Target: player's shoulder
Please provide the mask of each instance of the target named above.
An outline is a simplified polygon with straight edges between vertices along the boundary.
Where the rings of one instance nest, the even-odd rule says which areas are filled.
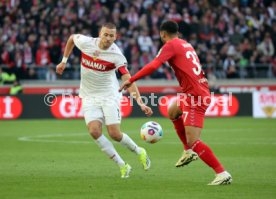
[[[172,41],[172,44],[175,50],[178,51],[181,49],[182,49],[182,51],[184,46],[184,50],[188,50],[193,49],[193,47],[190,43],[183,39],[176,39]]]
[[[92,36],[81,34],[77,33],[79,34],[74,34],[73,37],[74,41],[78,40],[78,41],[82,42],[80,41],[85,42],[89,42],[96,41],[97,38],[93,38]]]
[[[174,38],[176,39],[172,39],[171,41],[167,42],[168,43],[171,45],[175,46],[182,45],[188,43],[186,40],[178,38]]]
[[[110,46],[109,50],[110,52],[116,54],[124,56],[123,55],[123,54],[121,50],[116,43],[114,43]]]
[[[77,33],[73,35],[76,39],[81,39],[79,38],[88,39],[93,39],[93,37],[91,36],[78,33]]]

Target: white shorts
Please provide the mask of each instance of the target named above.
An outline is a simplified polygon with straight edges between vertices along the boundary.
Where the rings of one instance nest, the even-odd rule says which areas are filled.
[[[86,124],[90,123],[89,122],[97,120],[106,125],[116,124],[120,124],[121,122],[120,100],[121,99],[110,99],[106,100],[98,99],[93,99],[89,98],[91,99],[82,99],[82,109],[83,111]]]

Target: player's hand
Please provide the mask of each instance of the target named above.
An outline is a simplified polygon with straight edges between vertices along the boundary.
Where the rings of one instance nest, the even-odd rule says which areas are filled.
[[[56,66],[56,73],[60,75],[62,75],[63,72],[66,66],[66,64],[61,62],[61,63]]]
[[[133,84],[128,80],[124,82],[123,82],[119,89],[119,93],[120,92],[123,90],[125,90],[131,86]]]
[[[141,109],[146,115],[147,116],[149,117],[150,116],[154,113],[153,112],[151,108],[145,105],[141,105],[141,107],[140,105]]]

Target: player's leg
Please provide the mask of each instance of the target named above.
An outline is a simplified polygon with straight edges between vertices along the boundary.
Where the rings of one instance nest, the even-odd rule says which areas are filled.
[[[148,170],[150,167],[150,163],[151,163],[146,151],[144,148],[138,146],[126,133],[122,133],[120,130],[120,124],[110,124],[112,125],[107,125],[107,129],[110,136],[113,140],[117,141],[127,148],[131,151],[137,154],[141,163],[143,166],[144,170]]]
[[[217,173],[220,173],[224,171],[224,169],[223,167],[216,157],[212,151],[209,146],[208,146],[203,142],[200,139],[201,132],[201,128],[193,126],[185,126],[187,138],[187,142],[189,146],[190,147],[197,153],[200,158],[201,159]]]
[[[116,150],[111,142],[106,138],[104,134],[101,133],[102,127],[102,123],[99,121],[92,121],[87,124],[90,135],[95,139],[95,141],[97,144],[106,155],[111,159],[120,167],[121,173],[121,177],[123,178],[127,178],[131,169],[131,167],[127,164],[124,161],[120,156]]]
[[[169,117],[172,122],[174,126],[174,128],[177,134],[183,145],[184,149],[184,150],[188,150],[189,148],[187,144],[187,142],[186,138],[184,125],[183,121],[183,117],[182,112],[180,108],[178,108],[177,104],[177,100],[175,100],[169,105],[168,109],[168,113]]]
[[[171,103],[170,104],[168,110],[168,114],[170,119],[174,125],[175,130],[177,134],[183,145],[184,149],[184,150],[182,155],[176,163],[175,166],[178,167],[184,166],[195,160],[197,160],[198,157],[196,153],[194,152],[188,147],[186,138],[185,129],[184,125],[183,116],[182,110],[179,108],[177,100],[175,100]]]
[[[83,102],[83,109],[85,121],[89,132],[91,136],[95,141],[96,143],[105,154],[111,159],[121,168],[125,168],[127,164],[126,164],[117,152],[112,143],[108,140],[104,134],[102,134],[103,113],[100,107],[94,106],[90,104]]]
[[[184,150],[188,150],[189,148],[187,144],[183,119],[182,111],[177,105],[177,100],[175,100],[169,105],[168,110],[168,115],[174,126],[176,132],[183,145],[184,149]]]
[[[119,107],[119,104],[114,104],[111,106],[105,106],[103,107],[103,111],[105,116],[105,120],[107,128],[109,134],[112,139],[119,142],[124,146],[128,148],[131,151],[137,154],[141,163],[142,163],[145,170],[148,170],[150,167],[150,160],[144,148],[138,146],[126,133],[122,133],[120,129],[121,115]]]
[[[107,129],[109,134],[112,139],[118,142],[129,149],[131,151],[139,155],[140,153],[141,155],[141,148],[126,134],[121,132],[120,128],[120,124],[109,124],[111,125],[107,125]]]
[[[224,170],[224,168],[215,155],[212,151],[210,147],[200,140],[201,133],[203,125],[204,119],[204,110],[203,112],[193,108],[189,110],[189,114],[186,118],[185,123],[185,130],[187,139],[187,143],[190,148],[195,152],[196,152],[202,161],[204,162],[214,170],[217,176],[215,180],[211,183],[209,183],[213,185],[226,184],[230,184],[232,180],[231,176],[228,172]]]

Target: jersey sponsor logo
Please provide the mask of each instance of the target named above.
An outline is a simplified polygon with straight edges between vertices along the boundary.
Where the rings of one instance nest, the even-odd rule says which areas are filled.
[[[82,54],[81,65],[86,68],[87,68],[98,71],[108,71],[112,70],[116,68],[114,63],[109,62],[104,60],[98,59],[94,59],[94,58],[87,55],[83,53]]]
[[[96,50],[93,54],[93,60],[95,60],[99,57],[100,53],[100,51]]]
[[[97,62],[93,61],[90,61],[84,58],[82,58],[82,64],[87,67],[94,69],[105,71],[106,70],[106,66]]]
[[[200,83],[206,83],[207,82],[208,84],[208,81],[205,77],[200,79],[197,81]]]

